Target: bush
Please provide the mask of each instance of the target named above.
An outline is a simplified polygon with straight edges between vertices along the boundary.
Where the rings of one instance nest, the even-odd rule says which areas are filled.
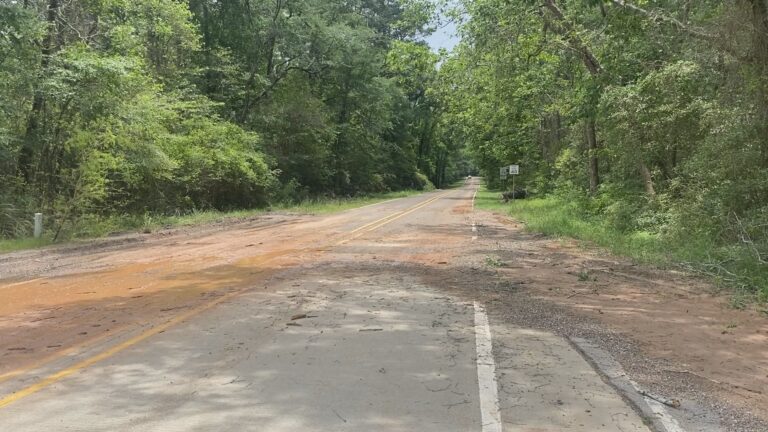
[[[179,131],[171,136],[166,146],[170,155],[176,166],[173,170],[173,191],[177,198],[188,198],[193,206],[200,209],[210,208],[221,209],[263,206],[268,203],[268,189],[275,180],[259,148],[258,135],[247,132],[235,125],[213,119],[196,117],[183,122]]]
[[[430,181],[426,175],[420,172],[416,172],[414,175],[413,185],[412,183],[413,188],[417,190],[428,191],[434,190],[435,188],[434,184]]]

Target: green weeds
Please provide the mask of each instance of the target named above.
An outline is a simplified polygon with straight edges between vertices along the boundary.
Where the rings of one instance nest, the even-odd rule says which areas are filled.
[[[476,206],[482,209],[507,214],[524,223],[527,230],[557,237],[569,237],[585,241],[604,248],[614,254],[628,257],[638,262],[663,267],[676,267],[707,276],[719,285],[733,290],[732,305],[737,308],[743,308],[751,302],[765,303],[768,299],[768,267],[745,248],[719,245],[709,238],[674,238],[647,231],[622,231],[612,227],[604,220],[580,212],[575,203],[569,203],[555,197],[546,197],[512,201],[506,204],[500,201],[498,193],[483,189],[477,195]]]

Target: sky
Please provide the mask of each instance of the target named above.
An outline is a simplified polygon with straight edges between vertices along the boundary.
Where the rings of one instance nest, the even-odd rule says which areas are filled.
[[[439,28],[431,35],[424,40],[429,44],[433,51],[437,52],[440,48],[444,48],[450,51],[459,42],[459,38],[456,33],[456,26],[454,22],[450,21]]]

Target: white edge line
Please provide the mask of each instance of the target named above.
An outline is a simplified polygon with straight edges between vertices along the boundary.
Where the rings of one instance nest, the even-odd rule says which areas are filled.
[[[471,229],[473,233],[477,233],[477,229],[475,217],[475,199],[477,194],[477,190],[475,190],[472,197],[472,201],[471,205],[472,209],[472,216]],[[471,240],[477,240],[477,235],[473,235]]]
[[[474,302],[475,318],[475,332],[477,356],[477,367],[479,390],[479,399],[481,415],[482,432],[502,432],[502,426],[498,395],[497,381],[495,371],[495,364],[492,351],[492,345],[491,332],[487,315],[484,309],[479,303]]]

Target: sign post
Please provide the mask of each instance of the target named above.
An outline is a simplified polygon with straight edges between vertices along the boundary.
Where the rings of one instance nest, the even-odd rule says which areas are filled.
[[[515,188],[515,176],[519,174],[519,165],[511,165],[508,167],[504,167],[507,168],[507,172],[512,176],[512,198],[514,201],[516,193]]]

